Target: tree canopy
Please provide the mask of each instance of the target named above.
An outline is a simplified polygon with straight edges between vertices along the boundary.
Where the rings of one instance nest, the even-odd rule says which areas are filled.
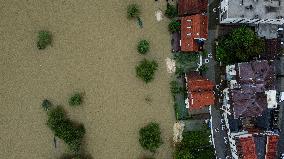
[[[175,154],[175,158],[178,159],[211,159],[215,158],[214,153],[214,149],[212,145],[210,144],[209,139],[210,131],[206,129],[199,131],[193,131],[187,132],[183,134],[183,139],[181,143],[177,146]]]
[[[157,123],[152,122],[147,125],[139,130],[139,134],[140,136],[139,140],[140,144],[143,148],[152,152],[155,152],[157,148],[159,148],[162,143],[161,132],[160,127],[158,123]]]
[[[151,61],[145,59],[141,61],[140,62],[138,66],[136,66],[136,73],[137,77],[141,78],[141,79],[147,83],[153,80],[154,78],[155,71],[156,71],[158,67],[158,63],[157,62],[153,60]]]
[[[265,50],[265,46],[264,41],[257,36],[254,31],[247,27],[243,26],[233,30],[232,32],[225,36],[220,38],[218,41],[218,45],[216,49],[216,55],[217,61],[223,62],[225,64],[232,64],[238,62],[245,62],[250,60],[254,57],[256,57],[261,54]]]

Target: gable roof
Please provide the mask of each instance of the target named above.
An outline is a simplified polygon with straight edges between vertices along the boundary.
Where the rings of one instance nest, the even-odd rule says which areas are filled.
[[[237,87],[230,90],[231,103],[234,110],[234,114],[235,118],[244,117],[256,117],[262,115],[262,112],[268,108],[266,107],[270,107],[276,104],[274,103],[268,103],[275,95],[271,93],[269,90],[275,90],[275,73],[274,64],[264,60],[261,61],[256,61],[241,63],[237,64],[235,68],[237,69],[236,73],[236,77]],[[272,94],[271,99],[267,95]]]
[[[241,150],[241,154],[243,157],[243,159],[257,159],[256,148],[255,141],[254,141],[252,136],[248,136],[250,137],[243,137],[239,138],[239,141],[240,145],[239,143]]]
[[[189,16],[185,17],[182,17],[181,22],[181,51],[187,51],[187,52],[191,51],[191,52],[195,51],[199,51],[199,45],[197,41],[197,39],[207,39],[208,37],[208,16],[202,14],[198,14],[196,15]]]
[[[213,91],[214,84],[210,81],[208,79],[204,78],[201,76],[196,72],[192,72],[187,75],[188,99],[189,99],[190,110],[191,109],[199,109],[205,106],[211,105],[214,104],[215,99]]]
[[[266,150],[266,154],[265,158],[268,159],[274,159],[276,158],[277,146],[279,140],[279,136],[277,135],[270,135],[268,136],[267,137],[267,141]]]
[[[208,4],[208,0],[179,0],[178,3],[178,12],[179,16],[181,16],[195,14],[206,12]]]

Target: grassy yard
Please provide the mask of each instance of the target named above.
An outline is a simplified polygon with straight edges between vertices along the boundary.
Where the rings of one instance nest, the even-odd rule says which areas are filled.
[[[155,155],[156,159],[171,159],[172,151],[171,147],[172,127],[175,120],[172,100],[169,88],[170,76],[166,70],[165,59],[170,56],[170,37],[167,26],[170,20],[166,19],[158,23],[155,18],[155,11],[166,7],[165,1],[136,1],[141,7],[141,18],[143,22],[143,29],[138,28],[136,20],[127,20],[126,15],[126,7],[132,0],[102,0],[98,1],[90,0],[79,1],[75,0],[50,1],[42,0],[16,1],[8,1],[0,0],[0,48],[1,52],[0,56],[0,100],[1,104],[0,119],[0,153],[1,159],[55,159],[65,151],[62,141],[58,143],[57,148],[54,147],[53,135],[46,125],[47,116],[41,107],[42,100],[48,98],[56,105],[62,105],[67,112],[69,119],[85,124],[86,134],[84,139],[86,151],[92,155],[94,159],[137,159],[145,153],[139,144],[139,129],[149,122],[155,121],[160,124],[164,143]],[[159,67],[152,82],[146,84],[135,75],[135,66],[144,58],[157,60]],[[52,43],[43,50],[37,50],[37,33],[41,30],[49,30],[52,35]],[[68,98],[75,92],[84,92],[84,102],[79,107],[69,107]],[[147,55],[141,55],[137,53],[137,42],[145,38],[151,42],[151,48]]]

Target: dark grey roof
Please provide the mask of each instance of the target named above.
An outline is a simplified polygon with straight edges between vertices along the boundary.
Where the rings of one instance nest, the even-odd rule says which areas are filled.
[[[234,112],[234,114],[236,118],[243,117],[255,117],[260,116],[265,109],[267,109],[267,97],[265,93],[264,92],[260,93],[257,93],[251,89],[250,89],[244,88],[246,89],[235,89],[231,90],[230,97],[231,95],[231,101],[233,106]]]
[[[280,77],[276,79],[276,87],[277,91],[284,92],[284,77]]]
[[[284,76],[284,56],[279,57],[276,61],[276,74],[282,76]]]
[[[235,118],[243,117],[256,117],[261,115],[263,111],[267,109],[267,96],[264,91],[271,90],[275,90],[276,79],[275,76],[275,68],[274,63],[266,60],[256,61],[241,63],[237,64],[237,77],[236,79],[240,87],[230,90],[231,103],[233,107]]]
[[[264,129],[265,130],[269,130],[270,128],[271,115],[271,111],[270,109],[266,109],[265,112],[264,110],[261,116],[257,117],[256,122],[257,127],[260,128]]]
[[[172,51],[175,52],[179,52],[181,48],[180,44],[181,36],[179,32],[175,32],[173,33],[172,34],[172,41],[171,39]]]
[[[234,119],[234,118],[232,115],[228,117],[229,123],[229,127],[230,125],[229,129],[230,127],[231,132],[239,132],[242,127],[242,123],[240,119]]]
[[[257,159],[265,159],[266,143],[266,137],[262,135],[256,135],[258,136],[254,136],[255,146],[256,144]]]

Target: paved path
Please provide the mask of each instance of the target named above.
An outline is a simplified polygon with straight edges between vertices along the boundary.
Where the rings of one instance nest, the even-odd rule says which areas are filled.
[[[278,119],[281,120],[280,123],[280,131],[281,129],[280,134],[280,139],[278,145],[278,155],[280,159],[281,154],[284,154],[284,102],[282,102],[278,105],[280,105],[280,112],[279,112],[280,114],[278,115],[283,117]]]
[[[216,18],[218,17],[218,13],[216,13],[211,10],[215,7],[212,8],[214,2],[216,4],[218,0],[209,0],[209,12],[208,10],[209,16],[209,24],[208,39],[206,42],[205,48],[208,52],[208,57],[203,57],[203,59],[209,59],[209,63],[205,64],[208,66],[208,70],[206,73],[207,78],[212,81],[216,83],[214,84],[219,84],[219,72],[218,63],[213,59],[214,55],[212,55],[213,49],[212,47],[215,42],[215,40],[218,36],[218,28],[219,28],[216,22]],[[222,127],[221,118],[222,120],[221,112],[219,108],[221,106],[219,102],[217,102],[216,105],[211,107],[212,129],[213,127],[213,136],[216,153],[216,158],[219,159],[225,159],[228,155],[226,150],[228,149],[228,145],[226,144],[225,143],[224,137],[227,137],[227,133],[223,130],[222,131]]]

